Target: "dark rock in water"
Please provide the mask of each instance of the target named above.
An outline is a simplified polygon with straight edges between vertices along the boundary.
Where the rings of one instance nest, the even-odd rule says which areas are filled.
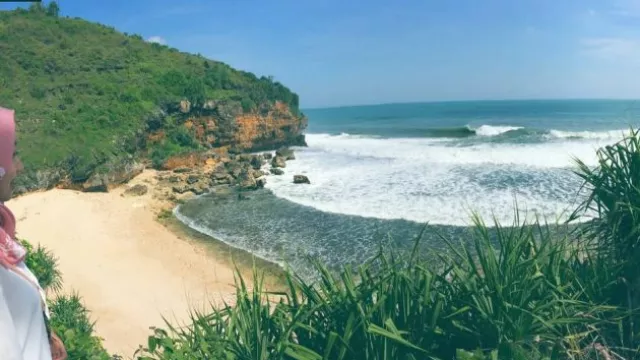
[[[275,168],[275,167],[270,169],[271,174],[276,175],[283,175],[284,173],[285,172],[281,169],[279,168]]]
[[[264,163],[265,161],[263,156],[261,155],[255,155],[251,158],[250,162],[251,166],[255,169],[260,169]]]
[[[252,174],[245,170],[243,170],[238,177],[236,181],[237,186],[241,190],[255,190],[257,187],[256,179],[254,178]]]
[[[262,154],[263,158],[266,160],[271,160],[273,156],[273,154],[269,152],[266,152]]]
[[[286,160],[295,160],[294,150],[287,148],[281,148],[276,151],[276,157],[279,156],[283,157]]]
[[[293,179],[293,183],[296,184],[310,184],[310,181],[308,177],[304,175],[294,175]]]
[[[194,175],[196,174],[192,174],[187,177],[186,182],[191,185],[192,184],[194,184],[201,180],[202,176]]]
[[[144,195],[148,192],[148,188],[146,185],[142,184],[137,184],[125,190],[124,195],[131,196],[140,196]]]
[[[187,167],[181,167],[173,170],[174,173],[187,173],[192,171],[192,169]]]
[[[264,188],[266,184],[267,180],[266,178],[261,178],[256,180],[256,187],[259,188]]]
[[[275,156],[272,161],[271,164],[273,168],[285,168],[286,166],[286,160],[284,157],[280,156]]]

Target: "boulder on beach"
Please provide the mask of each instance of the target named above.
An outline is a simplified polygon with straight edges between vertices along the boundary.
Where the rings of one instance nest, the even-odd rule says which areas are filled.
[[[293,183],[296,184],[310,184],[310,181],[308,177],[304,175],[294,175],[293,179]]]
[[[251,169],[250,174],[256,179],[263,177],[265,175],[261,170]]]
[[[234,178],[238,178],[238,177],[245,168],[245,164],[242,163],[236,160],[233,160],[226,164],[225,165],[227,170],[229,174],[233,176]]]
[[[203,182],[199,182],[190,187],[189,190],[190,191],[195,194],[197,195],[201,195],[209,192],[209,186]]]
[[[236,156],[235,159],[236,160],[240,162],[244,162],[248,163],[252,161],[254,155],[248,154],[240,154]]]
[[[259,188],[264,188],[267,182],[267,179],[263,177],[262,178],[256,179],[256,187]]]
[[[130,187],[124,191],[124,195],[129,196],[140,196],[144,195],[148,192],[148,188],[146,185],[142,184],[137,184],[135,185]]]
[[[189,191],[189,187],[185,184],[177,184],[179,185],[174,185],[172,188],[173,192],[180,194],[182,194],[188,191]]]
[[[283,175],[284,173],[285,172],[281,169],[275,167],[270,169],[270,173],[274,175]]]
[[[174,173],[187,173],[192,171],[192,169],[187,167],[180,167],[173,170]]]
[[[248,172],[250,171],[243,170],[238,177],[236,181],[236,184],[240,190],[254,190],[257,188],[257,184],[256,180],[253,176],[253,175]]]
[[[296,159],[293,150],[289,148],[281,148],[276,151],[276,157],[280,156],[281,157],[282,157],[286,160],[294,160]]]
[[[187,176],[186,180],[187,184],[191,185],[196,183],[200,181],[202,177],[195,174],[191,174]]]
[[[263,158],[266,160],[271,160],[273,158],[273,154],[269,152],[266,152],[262,154]]]
[[[271,164],[273,168],[285,168],[286,166],[286,160],[284,157],[280,156],[275,156],[272,161]]]
[[[224,166],[217,166],[211,174],[211,179],[215,181],[223,180],[228,178],[229,177],[229,173],[225,168]]]

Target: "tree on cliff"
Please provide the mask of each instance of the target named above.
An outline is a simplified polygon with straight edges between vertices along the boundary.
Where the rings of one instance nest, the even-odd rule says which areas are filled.
[[[56,1],[51,1],[47,6],[47,15],[55,17],[58,17],[59,15],[60,10],[59,6]]]

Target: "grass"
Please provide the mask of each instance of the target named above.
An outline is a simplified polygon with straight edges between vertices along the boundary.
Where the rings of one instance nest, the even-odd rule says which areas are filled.
[[[255,270],[249,285],[238,272],[235,304],[212,309],[207,313],[194,313],[186,326],[167,324],[166,329],[155,329],[146,347],[136,354],[138,360],[218,359],[337,359],[640,359],[638,284],[638,245],[640,222],[638,218],[640,167],[640,135],[634,130],[622,142],[598,151],[598,166],[590,167],[578,160],[575,173],[584,180],[583,191],[588,191],[587,200],[578,207],[573,218],[588,210],[597,212],[597,218],[574,231],[552,231],[552,227],[537,221],[529,224],[516,218],[513,224],[505,227],[495,221],[489,226],[474,216],[474,231],[464,247],[447,240],[449,251],[435,255],[440,261],[430,261],[415,252],[409,256],[382,249],[379,255],[356,269],[346,268],[335,274],[316,261],[319,279],[312,284],[289,272],[285,274],[287,286],[284,291],[270,292],[265,289],[262,275]]]

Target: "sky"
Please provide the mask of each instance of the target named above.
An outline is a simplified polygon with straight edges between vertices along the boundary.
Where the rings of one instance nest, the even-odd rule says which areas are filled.
[[[156,0],[111,0],[107,1],[59,0],[62,15],[83,18],[112,26],[123,32],[136,33],[151,41],[161,42],[184,51],[197,53],[259,75],[272,76],[299,94],[302,108],[398,102],[498,99],[607,98],[640,98],[640,0],[366,0],[192,0],[178,1]],[[15,8],[15,4],[0,4],[0,9]]]

